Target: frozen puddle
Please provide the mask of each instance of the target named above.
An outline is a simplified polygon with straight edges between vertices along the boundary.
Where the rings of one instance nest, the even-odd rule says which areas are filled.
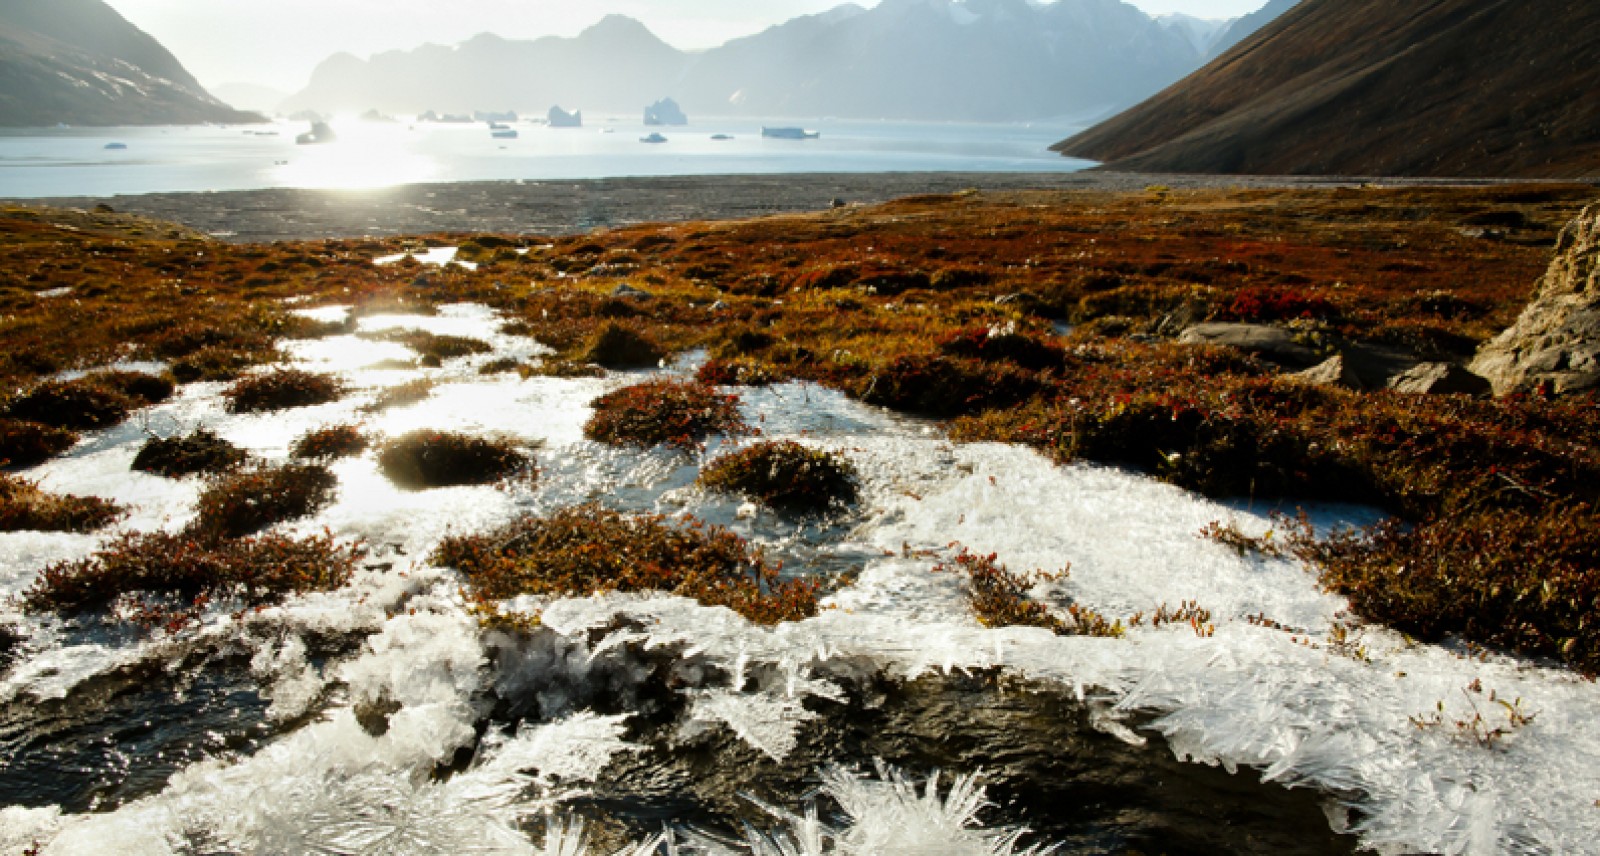
[[[395,490],[368,455],[336,462],[341,496],[324,514],[289,527],[368,543],[369,565],[348,588],[237,616],[220,605],[199,628],[169,639],[0,610],[28,639],[0,680],[0,805],[0,854],[41,843],[44,854],[355,853],[668,853],[1019,853],[1054,842],[1066,852],[1340,852],[1357,843],[1383,853],[1600,853],[1599,689],[1569,673],[1503,657],[1473,657],[1357,623],[1293,561],[1241,557],[1196,535],[1214,519],[1260,532],[1268,519],[1114,469],[1052,466],[1025,448],[947,444],[934,429],[802,384],[741,391],[752,425],[849,454],[864,478],[860,513],[844,522],[793,523],[693,489],[694,459],[604,448],[581,439],[590,399],[633,379],[555,380],[478,373],[486,360],[538,358],[538,344],[499,334],[493,312],[461,305],[432,316],[364,316],[352,335],[291,344],[286,350],[306,368],[341,374],[353,391],[342,401],[263,416],[227,414],[213,385],[200,385],[26,474],[51,489],[107,496],[130,507],[129,530],[177,529],[188,521],[199,483],[131,474],[127,467],[144,436],[209,428],[266,460],[282,459],[301,433],[345,421],[391,437],[419,427],[512,435],[537,451],[538,484],[416,492]],[[482,631],[464,609],[453,574],[425,563],[439,538],[596,498],[625,510],[693,513],[766,545],[791,573],[855,573],[817,618],[766,629],[680,598],[632,596],[510,602],[505,609],[540,615],[543,627],[523,639]],[[956,542],[1019,570],[1072,568],[1068,577],[1035,590],[1047,602],[1074,601],[1120,619],[1193,600],[1212,612],[1209,636],[1187,626],[1133,627],[1125,639],[1061,638],[1033,628],[983,629],[968,615],[956,577],[929,572]],[[46,563],[87,555],[105,536],[0,534],[0,589],[16,595]],[[429,368],[396,367],[414,353],[358,334],[406,328],[484,339],[494,350]],[[366,408],[383,389],[422,377],[435,383],[423,401],[375,413]],[[1322,509],[1319,524],[1364,519],[1361,510]],[[1260,817],[1240,821],[1238,805],[1259,806]],[[158,717],[193,728],[140,725]]]

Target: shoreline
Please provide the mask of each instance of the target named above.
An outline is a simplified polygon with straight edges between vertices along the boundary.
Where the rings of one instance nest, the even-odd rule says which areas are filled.
[[[1068,173],[826,173],[618,178],[532,181],[521,180],[418,184],[364,191],[283,189],[6,199],[0,201],[21,206],[88,209],[107,204],[119,212],[178,223],[218,238],[238,243],[458,232],[478,232],[565,235],[643,223],[738,219],[822,210],[834,204],[875,204],[910,195],[948,193],[971,189],[992,192],[1035,190],[1138,191],[1155,184],[1177,189],[1237,188],[1247,190],[1350,186],[1373,183],[1395,186],[1468,186],[1545,183],[1526,180],[1293,176],[1279,177],[1155,174],[1085,171]]]

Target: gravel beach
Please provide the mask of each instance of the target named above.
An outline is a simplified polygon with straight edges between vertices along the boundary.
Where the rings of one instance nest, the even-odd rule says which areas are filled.
[[[952,192],[970,188],[994,192],[1040,189],[1140,190],[1154,183],[1171,187],[1278,187],[1350,184],[1360,179],[1283,178],[1153,175],[1101,172],[1070,173],[900,173],[744,175],[542,181],[505,181],[422,184],[368,191],[338,191],[282,189],[197,193],[168,193],[107,197],[72,197],[25,200],[22,204],[87,209],[103,203],[123,212],[176,222],[221,238],[242,242],[448,232],[491,232],[559,235],[647,222],[742,218],[825,209],[834,203],[869,204],[915,194]]]

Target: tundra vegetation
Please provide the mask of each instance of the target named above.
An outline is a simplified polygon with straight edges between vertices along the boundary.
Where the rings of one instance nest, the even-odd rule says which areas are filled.
[[[356,316],[475,300],[503,311],[507,333],[530,336],[556,352],[523,374],[592,375],[594,362],[622,363],[638,340],[669,356],[703,348],[710,356],[696,384],[654,380],[603,396],[586,433],[602,442],[699,448],[712,433],[745,434],[732,394],[715,386],[805,379],[896,410],[944,420],[953,440],[1025,443],[1056,462],[1092,461],[1132,468],[1207,495],[1366,502],[1392,514],[1389,524],[1297,544],[1330,588],[1348,594],[1359,613],[1429,639],[1452,634],[1600,672],[1600,525],[1599,410],[1593,393],[1494,397],[1356,390],[1308,383],[1278,356],[1177,341],[1183,330],[1201,322],[1266,323],[1281,328],[1304,360],[1367,351],[1459,364],[1518,315],[1547,264],[1556,233],[1594,194],[1588,186],[1529,186],[967,194],[908,198],[885,205],[727,223],[648,224],[577,236],[474,237],[479,269],[371,265],[371,258],[401,251],[401,238],[229,244],[124,216],[14,208],[0,210],[0,456],[21,467],[68,448],[74,433],[117,422],[142,404],[129,390],[57,377],[131,358],[165,361],[177,383],[229,377],[274,360],[281,341],[335,330],[289,313],[284,298],[309,306],[354,303]],[[338,389],[296,381],[258,399],[267,407],[326,399]],[[625,527],[589,510],[597,531],[623,537]],[[1003,593],[1011,578],[978,568]],[[253,403],[255,380],[268,371],[233,395]]]

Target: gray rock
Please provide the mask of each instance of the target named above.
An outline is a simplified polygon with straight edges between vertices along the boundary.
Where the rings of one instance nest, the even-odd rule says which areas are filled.
[[[1600,205],[1592,205],[1564,228],[1558,240],[1552,262],[1539,283],[1533,299],[1513,325],[1480,349],[1470,368],[1490,380],[1497,395],[1543,389],[1558,393],[1594,388],[1600,381]]]
[[[1232,323],[1205,323],[1192,326],[1182,332],[1177,341],[1182,344],[1228,346],[1286,365],[1308,367],[1320,362],[1318,354],[1310,348],[1295,341],[1292,332],[1284,328],[1267,325]]]
[[[1425,362],[1412,351],[1383,345],[1351,342],[1341,345],[1340,352],[1346,367],[1368,389],[1379,389],[1387,387],[1393,379],[1402,375]]]
[[[1390,380],[1388,387],[1396,392],[1422,394],[1465,394],[1474,395],[1491,393],[1492,389],[1490,382],[1481,376],[1453,363],[1434,362],[1421,364]]]
[[[1291,377],[1306,383],[1322,386],[1329,386],[1358,391],[1364,390],[1368,387],[1351,367],[1343,354],[1338,354],[1309,369],[1294,373]]]
[[[625,283],[619,285],[612,291],[610,296],[615,298],[635,300],[649,299],[655,297],[652,293],[635,287]]]

